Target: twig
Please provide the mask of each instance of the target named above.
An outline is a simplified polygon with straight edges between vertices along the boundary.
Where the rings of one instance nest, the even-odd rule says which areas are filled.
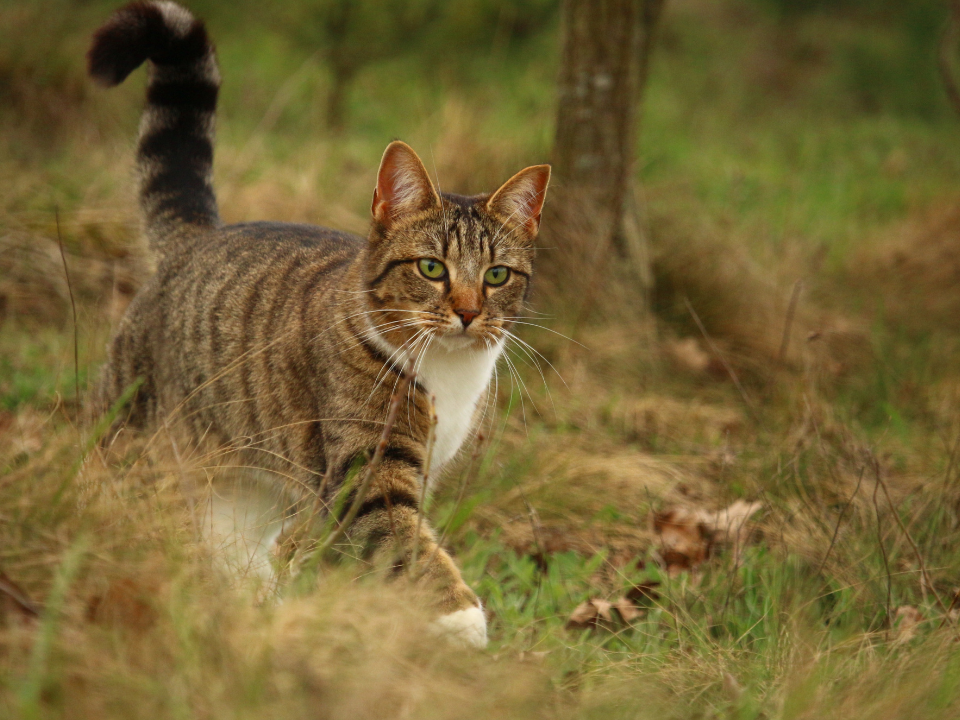
[[[827,551],[820,565],[816,574],[819,575],[823,570],[837,539],[842,521],[845,513],[851,506],[861,486],[864,474],[865,467],[861,467],[857,484],[854,491],[849,500],[843,508],[840,513],[834,533]]]
[[[74,330],[75,394],[75,400],[79,406],[80,400],[79,382],[78,335],[78,331],[76,307],[70,276],[66,260],[59,219],[59,210],[55,208],[55,219],[57,231],[57,236],[59,249],[64,269],[71,305]]]
[[[887,595],[885,609],[885,623],[889,628],[890,622],[890,613],[892,586],[892,582],[887,555],[883,540],[879,505],[877,501],[877,492],[879,488],[879,484],[875,484],[875,486],[872,498],[877,522],[877,537],[884,565],[887,582]]]
[[[401,402],[412,379],[412,370],[409,361],[402,371],[392,395],[389,408],[388,416],[373,456],[367,465],[350,508],[342,520],[331,532],[324,542],[317,549],[315,556],[319,557],[341,539],[356,517],[366,497],[374,478],[375,472],[381,463],[388,445],[389,439],[397,419]]]
[[[803,284],[802,280],[797,280],[794,285],[793,289],[786,313],[782,339],[777,358],[780,363],[784,362],[790,341],[792,326],[799,297],[803,288]]]
[[[939,596],[929,576],[925,563],[917,545],[905,526],[895,505],[894,504],[880,473],[879,463],[874,457],[873,461],[875,477],[878,485],[883,489],[886,499],[901,531],[911,547],[916,557],[920,569],[922,581],[929,587],[938,605],[945,616],[949,616],[949,612]]]
[[[737,375],[731,366],[729,365],[717,346],[709,335],[701,320],[691,304],[688,298],[684,296],[684,303],[698,327],[701,333],[713,352],[722,364],[734,383],[754,420],[757,420],[755,405],[749,397],[741,384]]]
[[[429,480],[431,463],[435,440],[437,420],[434,395],[429,397],[429,425],[425,452],[424,467],[417,516],[416,530],[413,540],[413,546],[409,571],[411,576],[415,574],[417,565],[423,516]]]
[[[951,66],[951,53],[955,50],[960,29],[960,0],[954,0],[950,3],[951,11],[947,26],[941,38],[938,55],[938,66],[941,77],[948,99],[956,112],[960,115],[960,88]]]

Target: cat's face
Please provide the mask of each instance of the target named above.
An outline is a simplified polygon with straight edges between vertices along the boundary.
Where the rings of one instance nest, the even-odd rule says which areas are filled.
[[[534,246],[550,171],[549,166],[532,166],[514,176],[494,194],[470,197],[437,194],[420,160],[410,147],[396,141],[387,148],[382,161],[372,208],[374,222],[370,237],[366,278],[372,326],[395,347],[405,346],[415,352],[433,338],[448,349],[488,346],[501,340],[508,327],[521,315],[533,270]]]

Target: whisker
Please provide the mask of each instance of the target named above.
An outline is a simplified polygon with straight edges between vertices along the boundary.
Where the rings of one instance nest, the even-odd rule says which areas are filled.
[[[585,349],[589,349],[586,346],[579,342],[550,328],[534,323],[515,321],[515,324],[535,327],[552,333],[568,341],[576,344]]]
[[[425,341],[422,348],[418,351],[418,356],[414,364],[412,372],[414,377],[416,377],[422,362],[435,336],[432,332],[425,336]],[[412,420],[410,415],[411,397],[413,390],[413,383],[410,383],[408,387],[407,407],[408,413],[408,422],[412,427]],[[414,410],[416,410],[416,406],[413,402]]]
[[[392,366],[399,371],[395,380],[394,391],[402,373],[402,370],[393,365],[393,358],[404,351],[408,346],[413,347],[413,344],[421,338],[430,329],[420,329],[414,336],[403,343],[392,353],[383,366],[375,379],[374,386],[366,402],[369,403],[377,389],[381,386],[387,375],[388,370],[388,366]],[[404,363],[406,363],[409,353],[404,356]]]
[[[503,332],[510,338],[519,343],[524,347],[538,356],[545,362],[546,362],[567,388],[568,386],[563,377],[551,362],[539,351],[527,342],[508,330],[502,329]]]
[[[519,391],[518,392],[521,404],[521,408],[525,431],[530,432],[527,423],[523,393],[526,392],[533,408],[539,415],[540,413],[536,406],[535,402],[527,389],[523,380],[511,359],[506,353],[502,355],[507,364],[512,376],[516,378]]]

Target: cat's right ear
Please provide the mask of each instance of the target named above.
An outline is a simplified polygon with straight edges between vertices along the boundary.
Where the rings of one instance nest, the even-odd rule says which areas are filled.
[[[380,166],[371,209],[374,220],[387,227],[399,217],[406,214],[425,210],[440,205],[440,200],[435,190],[424,165],[412,148],[400,141],[394,141],[385,150]]]

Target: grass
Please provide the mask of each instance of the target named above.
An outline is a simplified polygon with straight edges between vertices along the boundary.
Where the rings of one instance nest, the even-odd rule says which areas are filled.
[[[557,368],[539,371],[518,350],[513,357],[526,391],[501,370],[496,414],[479,449],[447,474],[428,510],[488,610],[492,645],[483,653],[466,653],[430,636],[417,594],[346,561],[279,586],[277,604],[261,575],[228,564],[205,530],[210,498],[228,478],[213,457],[175,457],[164,434],[123,440],[104,464],[89,454],[89,433],[73,388],[88,389],[130,292],[147,276],[150,262],[139,244],[129,174],[142,77],[109,94],[86,88],[79,59],[85,33],[103,16],[96,2],[78,10],[76,27],[50,21],[47,45],[28,42],[38,9],[27,5],[0,8],[22,51],[0,53],[0,79],[14,77],[19,116],[0,110],[0,248],[0,570],[44,608],[32,620],[0,594],[0,715],[12,717],[146,717],[953,718],[960,712],[960,645],[956,642],[960,492],[956,305],[948,269],[956,252],[957,126],[925,67],[927,3],[912,3],[902,15],[866,18],[853,2],[837,10],[775,15],[766,2],[678,2],[669,5],[642,120],[641,162],[657,275],[658,342],[652,350],[618,321],[595,317],[571,326],[564,307],[540,307],[548,327],[574,337],[582,346],[535,327],[522,334]],[[363,70],[351,95],[348,134],[334,141],[319,127],[326,71],[288,44],[276,28],[224,21],[217,38],[225,76],[216,177],[227,220],[271,218],[318,222],[363,233],[374,169],[385,143],[398,135],[414,144],[445,186],[470,191],[490,189],[525,164],[547,157],[552,131],[555,25],[515,46],[426,62],[413,51]],[[719,509],[741,498],[764,503],[741,553],[721,544],[697,572],[667,573],[650,517],[673,506]],[[574,607],[591,598],[617,599],[640,583],[659,583],[634,622],[583,630],[566,627]],[[53,218],[57,207],[79,312],[79,367],[74,367],[73,329]],[[804,281],[787,355],[779,357],[787,305],[797,279]],[[724,360],[741,377],[749,408],[687,310],[688,300]],[[899,608],[920,612],[915,626]]]

